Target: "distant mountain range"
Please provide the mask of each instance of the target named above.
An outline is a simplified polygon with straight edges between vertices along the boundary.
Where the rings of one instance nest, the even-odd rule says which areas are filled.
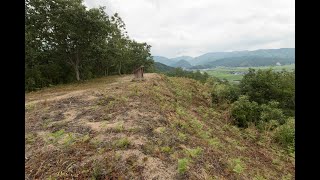
[[[244,51],[222,52],[213,52],[207,53],[197,57],[193,58],[189,56],[182,56],[170,59],[162,56],[153,56],[154,62],[159,62],[168,66],[175,67],[180,67],[190,69],[196,69],[213,68],[218,66],[233,67],[238,67],[261,66],[276,65],[277,63],[282,65],[295,63],[295,48],[281,48],[279,49],[263,49],[251,51]]]
[[[169,59],[169,58],[161,56],[153,56],[153,60],[154,58],[155,62],[158,62],[166,65],[169,66],[175,67],[175,64],[182,64],[182,65],[187,63],[188,64],[191,66],[190,61],[194,60],[193,59],[193,58],[189,56],[182,56],[174,58]],[[183,61],[181,62],[178,61]]]

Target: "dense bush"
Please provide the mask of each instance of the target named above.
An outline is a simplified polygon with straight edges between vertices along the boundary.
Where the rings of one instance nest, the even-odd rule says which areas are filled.
[[[249,97],[244,95],[241,95],[238,100],[233,103],[231,107],[231,113],[233,117],[235,120],[235,124],[239,126],[240,127],[247,127],[250,122],[258,122],[260,119],[260,108],[258,104],[259,103],[249,101]]]
[[[224,82],[215,80],[211,78],[210,77],[207,81],[207,84],[211,84],[210,87],[211,87],[211,91],[212,103],[215,104],[219,104],[225,102],[231,102],[231,103],[237,100],[239,96],[240,92],[240,90],[238,86],[234,84],[230,84],[230,83],[226,81]]]
[[[275,101],[271,101],[267,104],[262,104],[261,107],[261,113],[260,117],[261,121],[267,122],[273,120],[277,121],[280,124],[284,124],[285,122],[285,117],[281,109],[278,108],[279,103]]]
[[[267,131],[271,131],[278,127],[279,126],[279,122],[276,120],[271,120],[269,121],[259,121],[256,126],[256,127],[260,132]]]
[[[295,119],[293,118],[289,118],[286,122],[286,123],[280,126],[276,129],[275,130],[274,136],[274,140],[278,143],[287,148],[290,150],[294,149],[295,145]]]
[[[248,123],[251,122],[259,126],[260,129],[264,129],[264,126],[266,122],[275,121],[279,124],[281,125],[285,123],[285,118],[286,118],[281,109],[277,108],[279,103],[275,101],[271,101],[267,104],[257,105],[259,104],[254,101],[250,101],[248,96],[243,95],[239,97],[239,100],[233,103],[231,108],[231,112],[232,116],[234,119],[236,124],[241,127],[247,127]]]
[[[279,124],[284,124],[285,120],[285,116],[282,111],[282,110],[277,107],[279,103],[275,101],[271,101],[267,104],[264,104],[260,105],[254,101],[250,101],[248,96],[241,95],[243,96],[240,96],[238,101],[234,102],[231,107],[231,114],[235,121],[235,124],[239,126],[240,127],[247,127],[248,123],[252,122],[257,125],[260,125],[260,128],[265,128],[263,127],[264,122],[275,121]]]
[[[228,99],[229,91],[229,86],[225,84],[218,84],[214,86],[211,93],[212,98],[212,102],[216,104],[222,103],[223,101]]]
[[[295,72],[280,71],[282,72],[273,72],[271,69],[267,70],[259,70],[257,71],[253,69],[249,69],[249,72],[245,75],[241,81],[239,87],[240,85],[241,94],[249,96],[250,101],[256,101],[259,105],[266,104],[272,100],[279,102],[279,106],[283,111],[285,115],[290,116],[294,116],[295,104]]]

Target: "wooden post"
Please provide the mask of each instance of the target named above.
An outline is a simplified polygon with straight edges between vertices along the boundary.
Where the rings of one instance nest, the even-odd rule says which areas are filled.
[[[144,75],[143,77],[144,70],[144,66],[140,66],[140,67],[136,69],[133,71],[134,77],[133,81],[134,80],[144,80]]]
[[[142,75],[141,73],[143,79],[144,67],[143,66],[141,67]]]

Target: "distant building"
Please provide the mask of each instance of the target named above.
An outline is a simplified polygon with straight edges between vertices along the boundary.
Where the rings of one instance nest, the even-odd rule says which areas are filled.
[[[245,75],[247,73],[245,72],[235,72],[234,71],[230,72],[231,74],[236,75]]]
[[[277,62],[276,64],[277,66],[281,66],[280,62]]]

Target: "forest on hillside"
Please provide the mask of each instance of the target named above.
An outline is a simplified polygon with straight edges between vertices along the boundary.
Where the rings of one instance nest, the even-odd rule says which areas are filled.
[[[124,74],[131,73],[133,69],[141,65],[145,66],[148,71],[153,62],[150,52],[151,46],[144,42],[137,42],[129,37],[124,22],[117,13],[111,15],[106,13],[106,9],[103,7],[90,9],[83,5],[83,0],[27,0],[25,4],[25,90],[30,91],[57,84],[66,83],[115,74]]]

